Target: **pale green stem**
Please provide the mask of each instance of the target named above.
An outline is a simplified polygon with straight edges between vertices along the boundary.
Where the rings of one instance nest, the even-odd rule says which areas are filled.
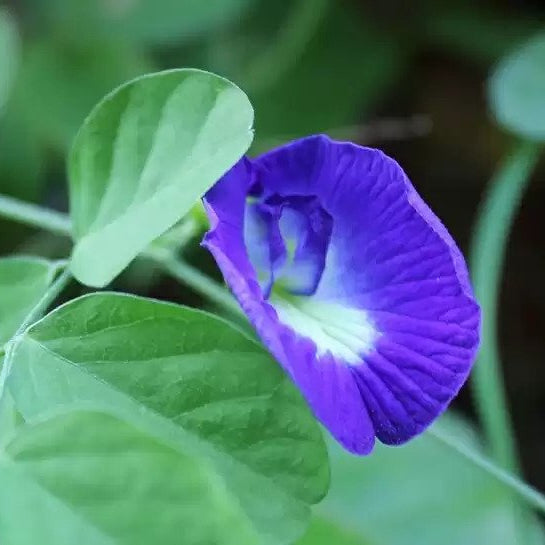
[[[476,402],[486,437],[490,446],[492,456],[501,467],[513,472],[518,472],[517,454],[501,370],[498,343],[497,323],[499,290],[507,240],[515,214],[525,189],[538,158],[540,149],[537,143],[519,142],[492,180],[475,229],[470,255],[470,261],[476,298],[482,307],[482,336],[480,354],[472,375],[472,381]]]
[[[240,312],[239,308],[223,287],[199,271],[182,262],[160,249],[151,248],[146,251],[145,256],[161,264],[175,277],[193,288],[230,312]],[[495,465],[484,457],[460,443],[455,439],[446,436],[436,430],[430,430],[429,433],[462,456],[466,458],[503,484],[531,506],[545,513],[545,496],[539,492]],[[53,285],[48,292],[21,326],[19,334],[27,328],[47,307],[58,295],[71,275],[66,270]],[[47,217],[47,214],[40,213],[31,218],[24,215],[19,215],[19,221],[31,225],[39,226],[45,229],[52,227],[47,221],[40,225],[40,218]],[[3,202],[0,198],[0,217],[14,217],[9,214],[4,214]],[[50,212],[33,206],[25,209],[28,214],[29,211]],[[69,231],[63,230],[62,234],[69,235]],[[55,217],[63,214],[54,213]],[[6,365],[1,373],[5,373]],[[2,383],[0,378],[0,388]]]
[[[72,277],[69,269],[64,269],[58,277],[50,286],[38,302],[34,306],[27,315],[11,339],[6,344],[5,356],[5,361],[0,374],[0,399],[2,396],[6,380],[9,374],[11,367],[11,360],[10,356],[14,343],[18,337],[22,335],[30,326],[44,315],[48,308],[57,298],[67,285]]]
[[[64,269],[55,281],[51,285],[42,297],[29,313],[18,329],[13,338],[15,338],[25,332],[30,326],[44,315],[48,308],[57,298],[68,284],[72,277],[69,269]]]
[[[428,430],[427,434],[433,437],[471,462],[506,487],[510,492],[514,492],[530,506],[545,514],[545,496],[535,489],[517,478],[507,471],[499,467],[473,449],[465,446],[463,443],[451,437],[434,427]]]
[[[21,201],[4,195],[0,195],[0,215],[5,218],[31,226],[47,230],[54,233],[67,236],[71,236],[71,222],[67,215],[32,204]]]
[[[227,290],[208,276],[166,250],[149,247],[143,254],[143,256],[151,259],[159,264],[172,276],[209,300],[215,303],[232,314],[240,314],[241,310],[237,303]]]
[[[476,297],[482,306],[482,337],[480,354],[473,371],[472,380],[477,407],[493,459],[504,469],[513,474],[520,474],[518,456],[501,367],[498,337],[498,299],[508,237],[516,212],[539,156],[540,146],[536,143],[520,141],[501,166],[492,180],[475,229],[470,259]],[[514,514],[518,537],[521,543],[529,542],[527,514],[523,506],[514,502]],[[520,495],[521,491],[510,485],[510,491]],[[508,474],[511,479],[516,478]]]

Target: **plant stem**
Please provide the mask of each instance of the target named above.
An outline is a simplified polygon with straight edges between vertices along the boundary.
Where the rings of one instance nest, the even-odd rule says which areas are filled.
[[[0,216],[21,223],[46,230],[60,235],[71,236],[71,223],[69,217],[65,214],[61,213],[32,204],[21,201],[11,197],[0,195]]]
[[[476,224],[470,255],[470,260],[476,297],[482,306],[483,322],[480,355],[475,366],[472,377],[475,398],[485,434],[490,445],[492,456],[502,468],[514,472],[519,471],[513,431],[502,377],[498,345],[497,317],[499,289],[507,241],[515,213],[538,159],[540,148],[537,143],[519,142],[492,180]]]
[[[44,294],[34,307],[30,311],[25,318],[11,339],[6,343],[5,356],[5,360],[0,375],[0,399],[4,390],[5,384],[11,368],[11,360],[10,356],[14,345],[17,339],[36,321],[43,316],[49,307],[65,288],[72,277],[69,269],[64,269],[57,279],[52,283]]]
[[[143,253],[143,256],[149,258],[163,266],[165,271],[181,282],[185,284],[211,301],[217,304],[232,314],[240,315],[241,311],[237,303],[227,290],[208,276],[185,262],[168,251],[151,247]]]
[[[15,338],[25,332],[28,327],[43,316],[47,310],[68,284],[72,277],[69,269],[65,268],[58,277],[51,285],[35,306],[33,307],[20,326],[14,336]]]
[[[482,456],[473,449],[467,447],[462,443],[451,437],[434,427],[428,430],[428,434],[439,441],[448,448],[453,450],[480,468],[506,487],[510,492],[514,492],[530,506],[545,514],[545,496],[535,489],[517,478],[507,471],[499,467],[489,460]]]

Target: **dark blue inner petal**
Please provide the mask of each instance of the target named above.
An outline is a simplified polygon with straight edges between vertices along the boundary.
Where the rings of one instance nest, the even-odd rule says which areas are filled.
[[[313,196],[280,196],[276,194],[263,199],[252,198],[247,201],[245,217],[245,241],[250,259],[258,274],[259,281],[265,297],[269,297],[274,286],[296,295],[312,295],[316,291],[324,269],[333,226],[332,217],[321,207],[317,198]]]

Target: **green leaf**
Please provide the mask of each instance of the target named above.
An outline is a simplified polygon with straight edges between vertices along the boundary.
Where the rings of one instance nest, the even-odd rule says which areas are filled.
[[[7,461],[0,465],[0,473],[4,490],[0,494],[0,526],[10,545],[34,544],[38,541],[43,544],[80,543],[80,538],[93,545],[111,544],[144,545],[151,543],[178,544],[182,534],[184,544],[216,544],[248,545],[261,542],[252,526],[225,486],[206,463],[195,457],[187,456],[127,423],[108,414],[85,411],[75,411],[48,418],[40,423],[28,425],[5,448]]]
[[[125,268],[146,246],[172,226],[188,212],[195,203],[246,151],[252,140],[253,110],[245,94],[232,83],[215,75],[197,70],[186,69],[163,72],[142,77],[121,87],[108,96],[92,111],[79,132],[69,162],[71,211],[77,243],[72,258],[71,269],[79,281],[91,286],[104,286]]]
[[[8,439],[12,437],[16,429],[21,422],[20,418],[20,414],[17,410],[11,393],[3,389],[0,398],[0,459],[1,459],[2,450]],[[0,377],[4,361],[4,357],[0,357]],[[0,522],[0,532],[2,527]],[[0,506],[0,512],[2,509]]]
[[[521,137],[541,141],[545,140],[545,34],[541,33],[517,49],[501,61],[490,79],[488,88],[490,105],[498,123]]]
[[[19,340],[12,353],[13,365],[6,385],[26,423],[6,448],[10,466],[23,481],[30,481],[61,503],[70,520],[80,520],[82,531],[88,527],[116,543],[145,544],[153,542],[178,544],[183,531],[184,545],[289,543],[304,531],[310,506],[324,496],[328,485],[327,453],[318,427],[300,395],[269,355],[258,345],[225,322],[205,313],[166,303],[117,294],[103,293],[82,297],[55,310],[31,328]],[[65,519],[61,516],[48,520],[50,535],[61,532]],[[25,512],[25,525],[38,525],[41,519],[29,520],[34,510]]]
[[[39,258],[27,257],[9,257],[0,259],[0,347],[13,336],[24,319],[41,298],[53,280],[58,269],[57,264]]]
[[[20,44],[16,26],[14,21],[7,9],[0,7],[0,110],[3,107],[10,93],[19,61],[20,49]]]
[[[306,533],[301,539],[296,542],[296,545],[380,545],[378,544],[372,544],[364,539],[360,536],[356,535],[345,529],[336,523],[323,517],[318,516],[314,516]]]
[[[381,545],[464,545],[476,543],[493,543],[497,545],[511,545],[517,542],[513,505],[500,484],[490,476],[429,434],[425,434],[404,446],[395,448],[378,445],[372,456],[363,460],[349,455],[331,441],[330,448],[332,487],[327,497],[317,509],[320,515],[342,527],[348,528],[362,538],[364,544]],[[448,414],[439,424],[444,431],[476,450],[480,450],[480,444],[472,431],[465,423]],[[544,544],[544,537],[535,519],[531,519],[529,527],[530,544]]]

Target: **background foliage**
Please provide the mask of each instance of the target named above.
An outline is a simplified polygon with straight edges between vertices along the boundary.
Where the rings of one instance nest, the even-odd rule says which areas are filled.
[[[545,9],[537,2],[446,0],[417,2],[358,0],[292,0],[280,3],[263,0],[102,0],[90,3],[70,0],[11,0],[0,11],[0,193],[67,211],[68,205],[65,159],[78,129],[93,107],[117,85],[150,71],[188,67],[207,69],[229,79],[246,91],[255,111],[255,135],[251,152],[256,153],[300,135],[319,132],[380,147],[400,161],[419,190],[467,252],[483,189],[517,138],[545,138]],[[65,501],[42,501],[56,483],[58,449],[69,431],[90,422],[103,435],[86,437],[77,445],[66,444],[64,455],[84,461],[88,472],[104,473],[100,486],[119,492],[135,477],[130,466],[117,482],[92,447],[123,436],[134,448],[136,465],[149,471],[149,494],[158,481],[170,501],[185,487],[215,516],[208,521],[208,534],[196,534],[187,543],[204,543],[228,534],[224,543],[255,543],[255,532],[271,535],[270,542],[282,542],[301,531],[312,504],[324,493],[327,480],[311,457],[287,475],[281,473],[281,452],[274,455],[279,467],[259,466],[259,458],[239,460],[235,445],[213,431],[214,414],[199,421],[174,422],[161,406],[146,425],[163,425],[166,434],[178,434],[175,449],[150,437],[148,430],[126,422],[118,413],[129,403],[147,406],[155,395],[118,382],[114,363],[103,369],[100,404],[91,406],[75,392],[50,391],[38,406],[22,405],[42,420],[2,446],[11,462],[0,462],[0,522],[16,544],[31,542],[33,528],[17,523],[34,504],[48,507],[40,514],[39,527],[64,516],[62,529],[50,524],[43,543],[111,543],[104,535],[114,535],[120,543],[170,542],[158,531],[176,530],[178,510],[171,517],[158,507],[139,519],[146,497],[118,508],[126,519],[113,517],[108,509],[92,511],[75,491],[83,487],[76,471],[64,490],[53,493]],[[332,486],[328,497],[313,511],[311,526],[299,545],[451,544],[487,542],[510,545],[520,536],[513,499],[497,482],[450,451],[433,436],[424,436],[403,449],[379,448],[370,459],[355,459],[331,445]],[[543,331],[545,324],[545,245],[543,168],[532,148],[514,152],[509,172],[527,171],[531,182],[510,238],[497,315],[507,395],[525,478],[537,487],[545,489],[545,379]],[[48,285],[70,248],[65,239],[0,220],[0,254],[35,254],[51,260],[0,260],[0,343],[9,339]],[[33,369],[29,362],[45,359],[39,372],[64,374],[60,361],[70,360],[75,383],[94,388],[84,368],[99,361],[91,343],[83,362],[55,350],[60,336],[71,336],[61,314],[73,311],[69,326],[77,329],[82,306],[102,303],[91,295],[61,309],[25,334],[10,357],[22,361],[12,379],[18,400],[3,399],[4,405],[30,399]],[[199,307],[211,306],[195,292],[165,276],[151,260],[139,260],[114,281],[113,288]],[[214,464],[234,464],[243,475],[255,462],[259,470],[252,487],[281,475],[263,501],[276,506],[277,519],[266,517],[247,497],[235,470],[232,488],[203,497]],[[176,246],[188,262],[213,275],[217,274],[209,256],[195,244],[203,227],[202,213],[197,207],[187,221],[155,243],[155,252]],[[455,404],[456,414],[441,423],[445,431],[478,450],[484,450],[474,407],[467,389]],[[241,394],[243,365],[230,353],[232,395]],[[525,542],[543,543],[542,535],[534,518],[525,518]],[[4,406],[0,423],[17,429],[24,415]],[[89,118],[71,156],[77,158],[80,141],[97,135],[96,118]],[[65,395],[81,404],[69,416],[55,409]],[[172,374],[179,377],[178,363],[186,348],[172,345]],[[319,442],[301,403],[299,426]],[[193,444],[192,426],[208,431],[206,444]],[[509,222],[494,212],[489,223],[496,234]],[[268,405],[250,413],[280,424]],[[135,305],[126,313],[139,313],[144,300],[116,301],[116,306]],[[90,284],[103,285],[116,273],[102,271]],[[264,363],[273,390],[281,376]],[[172,172],[184,162],[184,155],[172,151]],[[249,413],[230,415],[241,429]],[[157,233],[179,220],[184,210],[159,227]],[[83,295],[86,289],[72,285],[69,296]],[[155,303],[158,312],[176,313],[172,307]],[[128,531],[125,522],[138,519],[141,526]],[[36,494],[17,497],[24,484]],[[92,528],[81,523],[81,512],[93,521]],[[260,350],[240,335],[238,343]],[[80,271],[89,272],[89,262],[82,261]],[[249,112],[235,123],[248,124]],[[85,221],[77,236],[84,241]],[[123,390],[112,397],[109,387]],[[17,472],[7,470],[9,463],[17,465]],[[181,481],[168,482],[174,472]],[[47,444],[57,437],[55,450]],[[239,143],[240,153],[250,140]]]

